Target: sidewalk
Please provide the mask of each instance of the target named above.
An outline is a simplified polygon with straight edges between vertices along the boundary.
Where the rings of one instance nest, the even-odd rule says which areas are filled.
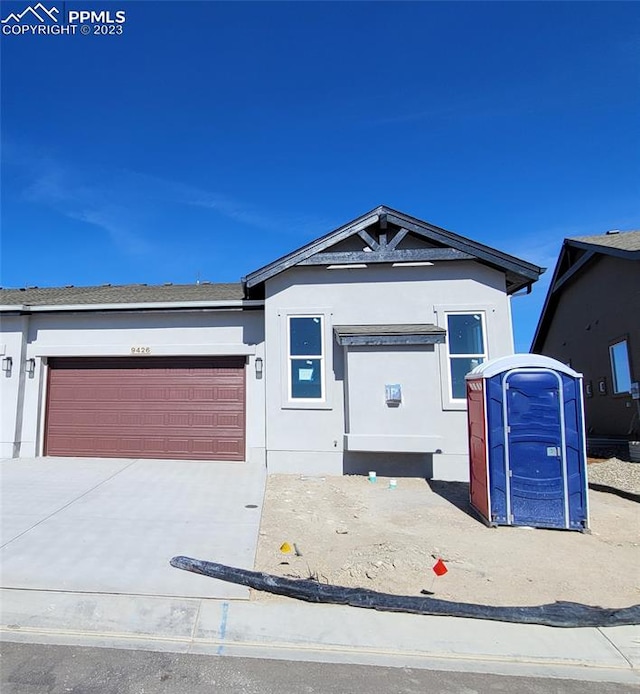
[[[640,684],[640,627],[564,629],[456,618],[387,613],[342,606],[308,604],[288,599],[242,601],[95,593],[79,593],[10,589],[0,590],[0,630],[5,641],[76,645],[310,661],[363,664],[576,679]]]

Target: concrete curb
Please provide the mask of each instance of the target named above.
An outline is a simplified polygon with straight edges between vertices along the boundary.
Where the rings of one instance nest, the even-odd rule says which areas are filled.
[[[335,605],[315,605],[284,599],[246,602],[191,598],[3,589],[0,593],[0,630],[5,641],[75,645],[311,661],[395,666],[514,675],[540,676],[626,683],[640,683],[640,627],[565,629],[457,618],[388,613]]]

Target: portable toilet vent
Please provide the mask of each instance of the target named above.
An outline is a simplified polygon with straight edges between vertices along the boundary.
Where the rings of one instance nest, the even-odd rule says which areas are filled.
[[[557,360],[534,354],[518,354],[483,362],[466,375],[470,464],[470,500],[473,507],[489,525],[512,525],[579,530],[584,531],[589,527],[582,375]]]

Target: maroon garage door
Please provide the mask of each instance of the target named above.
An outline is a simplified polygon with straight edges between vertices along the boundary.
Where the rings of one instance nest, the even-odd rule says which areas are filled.
[[[242,461],[245,456],[245,385],[243,357],[140,357],[136,358],[50,358],[44,455],[222,460]]]

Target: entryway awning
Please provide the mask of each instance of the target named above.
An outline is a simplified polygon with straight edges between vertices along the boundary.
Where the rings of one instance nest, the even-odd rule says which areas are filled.
[[[344,325],[334,326],[334,332],[337,343],[344,346],[357,345],[375,346],[410,345],[419,345],[445,343],[446,330],[434,324],[379,324],[377,325]]]

